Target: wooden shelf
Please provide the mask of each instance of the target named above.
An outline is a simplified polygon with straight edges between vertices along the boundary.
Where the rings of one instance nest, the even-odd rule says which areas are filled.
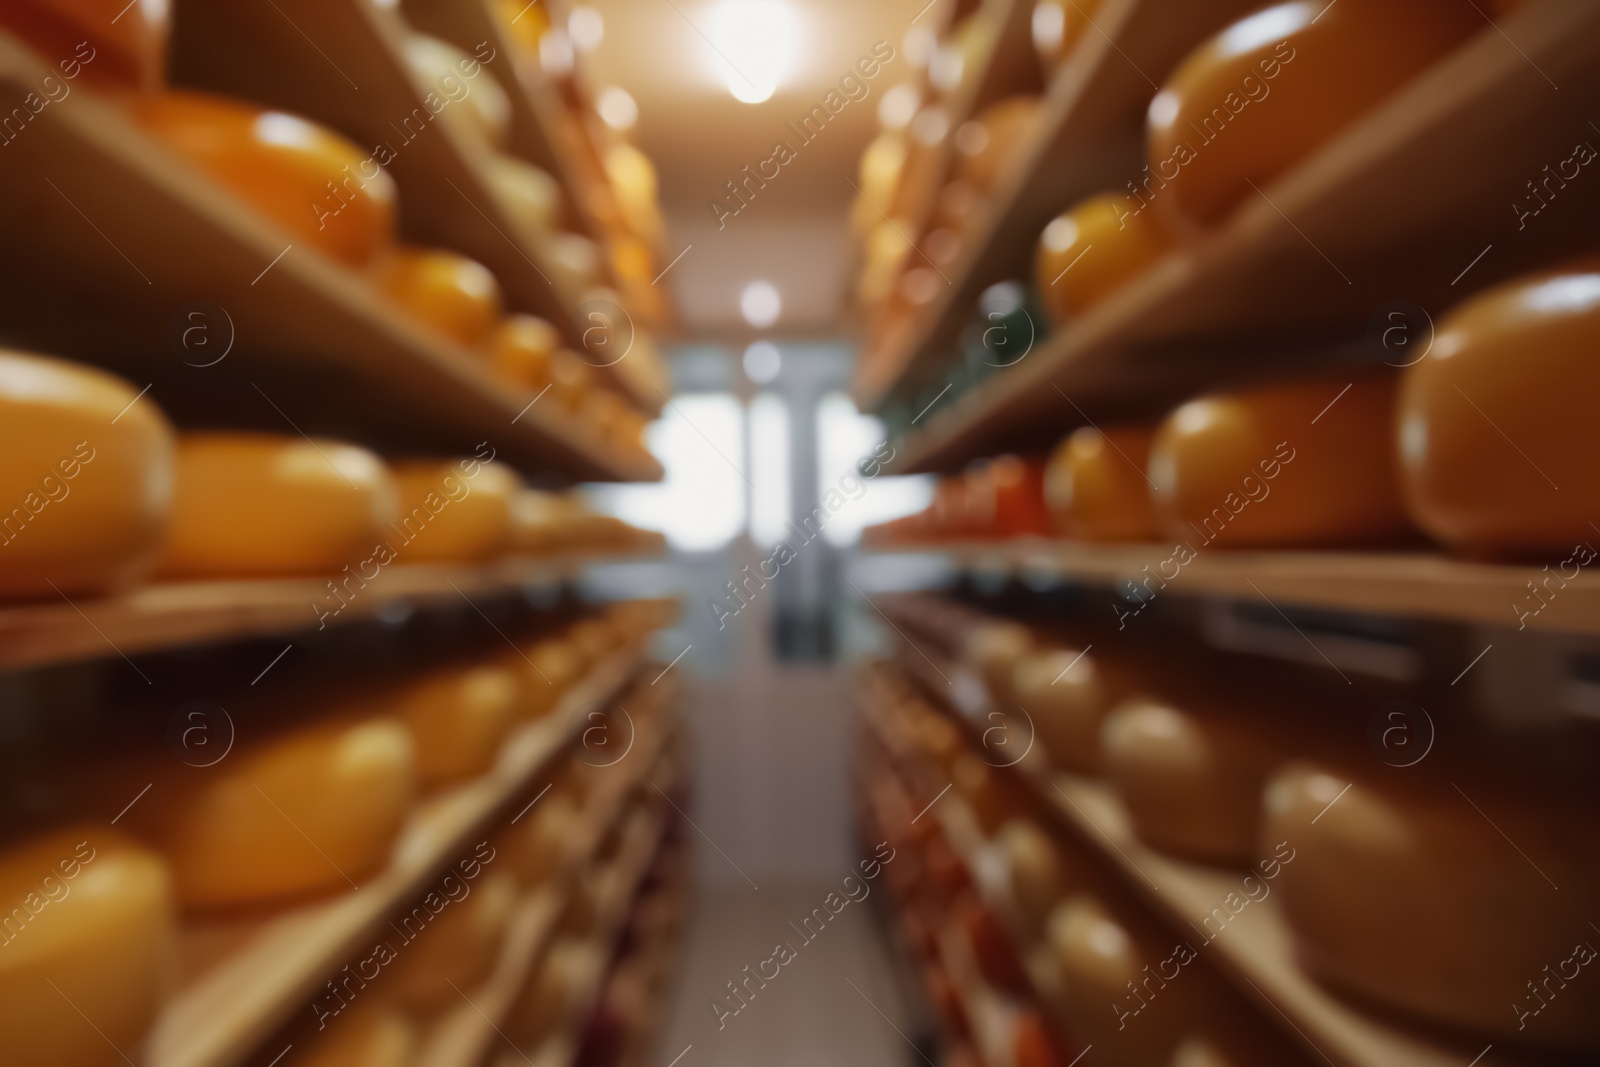
[[[390,867],[350,893],[290,911],[271,920],[240,949],[202,975],[165,1008],[147,1042],[142,1067],[231,1067],[244,1061],[277,1027],[303,1008],[325,977],[362,946],[397,908],[423,892],[440,871],[469,850],[472,837],[488,827],[528,790],[575,737],[579,720],[574,713],[587,704],[612,698],[634,676],[642,660],[637,653],[614,655],[566,693],[548,716],[519,730],[508,741],[494,770],[487,776],[428,801],[415,812],[397,840]]]
[[[1044,447],[1084,420],[1155,416],[1195,391],[1223,384],[1349,364],[1378,365],[1384,354],[1363,336],[1373,315],[1392,300],[1405,299],[1425,308],[1433,321],[1474,289],[1592,247],[1600,231],[1595,192],[1574,186],[1520,233],[1510,201],[1547,164],[1570,155],[1570,143],[1590,133],[1586,108],[1600,88],[1600,9],[1579,0],[1532,0],[1442,60],[1242,207],[1218,231],[1173,253],[1081,318],[1043,340],[1029,356],[966,394],[935,406],[905,438],[899,471],[956,469],[973,457],[1006,449]],[[992,254],[1025,272],[1027,242]],[[908,363],[934,363],[937,345]]]
[[[312,605],[330,606],[325,578],[292,578],[255,580],[157,583],[105,598],[0,605],[0,670],[15,670],[77,660],[125,655],[279,634],[286,636],[317,628],[318,617]],[[476,567],[416,565],[389,567],[330,622],[365,620],[401,608],[454,603],[486,593],[549,583],[577,573],[587,562],[609,562],[609,557],[571,557],[546,560],[521,560]]]
[[[1532,598],[1525,583],[1538,580],[1542,572],[1533,565],[1475,563],[1447,558],[1435,553],[1227,550],[1201,548],[1157,596],[1219,596],[1293,607],[1493,625],[1526,627],[1548,632],[1600,634],[1600,586],[1574,581],[1532,615],[1539,602]],[[1174,555],[1171,544],[1099,545],[1029,539],[1005,542],[879,548],[876,553],[933,554],[949,558],[954,564],[993,574],[1011,572],[1098,584],[1121,590],[1145,580]],[[1137,606],[1116,596],[1107,600],[1128,609]],[[1515,605],[1531,613],[1519,618]]]
[[[183,426],[219,426],[320,434],[352,440],[391,454],[472,453],[484,441],[529,476],[548,481],[656,479],[662,468],[649,456],[618,453],[579,418],[500,381],[474,353],[409,323],[364,277],[291,242],[280,230],[144,136],[111,102],[80,88],[67,106],[52,105],[7,147],[16,165],[0,169],[0,195],[13,207],[3,231],[13,252],[0,269],[15,311],[0,328],[0,342],[102,365],[150,387],[149,397]],[[31,51],[0,33],[0,84],[24,94],[48,72]],[[224,357],[208,367],[177,341],[198,301],[211,305],[202,321]],[[486,220],[445,186],[466,216],[439,225],[484,226]],[[419,208],[430,206],[425,185],[401,198]],[[400,153],[420,158],[427,135]],[[444,221],[447,202],[435,194],[436,219]]]

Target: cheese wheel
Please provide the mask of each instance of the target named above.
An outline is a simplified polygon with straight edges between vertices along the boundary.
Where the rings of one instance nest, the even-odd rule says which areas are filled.
[[[1013,820],[1002,827],[999,842],[1007,858],[1011,891],[1018,915],[1032,934],[1043,930],[1053,909],[1066,893],[1068,887],[1067,876],[1062,857],[1052,838],[1035,823],[1025,820]]]
[[[392,922],[399,935],[391,944],[399,957],[385,967],[383,995],[409,1012],[426,1017],[460,1004],[462,992],[470,996],[494,968],[517,902],[517,880],[505,871],[484,871],[472,882],[449,874],[434,891]]]
[[[537,642],[513,660],[507,660],[514,665],[521,663],[525,671],[525,701],[531,715],[538,718],[552,711],[563,695],[583,677],[585,669],[583,654],[571,641],[563,638],[553,638]]]
[[[101,88],[155,90],[165,78],[165,64],[170,25],[169,6],[162,0],[16,0],[0,8],[0,24],[24,41],[68,81],[82,76],[84,83]]]
[[[493,148],[504,148],[511,119],[510,97],[494,77],[479,78],[483,65],[457,47],[433,36],[412,31],[405,42],[403,54],[414,79],[424,91],[449,102],[440,113],[457,128],[470,128]]]
[[[871,231],[883,218],[874,207],[875,204],[892,217],[897,196],[909,153],[909,146],[906,134],[902,131],[885,131],[869,143],[860,160],[858,175],[861,197],[855,201],[854,221],[857,232]]]
[[[592,667],[602,661],[617,647],[617,635],[613,628],[602,618],[581,619],[569,628],[567,638],[578,651],[587,665]]]
[[[210,768],[158,768],[150,793],[130,809],[122,822],[162,851],[172,865],[180,904],[193,908],[214,908],[282,901],[313,894],[345,891],[386,862],[415,790],[414,747],[408,730],[396,719],[378,718],[331,722],[287,732],[248,749],[241,746]]]
[[[1160,537],[1160,525],[1152,498],[1147,462],[1156,431],[1149,427],[1120,427],[1104,431],[1089,425],[1078,429],[1060,443],[1050,457],[1045,477],[1045,498],[1056,533],[1092,541],[1149,541]]]
[[[591,240],[578,234],[558,231],[550,235],[543,247],[545,253],[543,267],[557,289],[572,294],[580,294],[601,284],[602,259],[598,246]]]
[[[1016,661],[1011,689],[1019,706],[1027,712],[1039,742],[1056,768],[1083,773],[1097,773],[1101,766],[1101,729],[1105,716],[1126,691],[1127,683],[1121,671],[1113,670],[1094,654],[1076,649],[1050,649],[1031,654]]]
[[[1149,105],[1147,125],[1148,169],[1141,181],[1139,195],[1167,217],[1205,223],[1217,221],[1238,204],[1277,177],[1483,27],[1483,18],[1473,7],[1448,0],[1343,0],[1331,6],[1312,0],[1295,0],[1259,10],[1211,38],[1183,61]]]
[[[966,750],[967,744],[960,728],[944,716],[925,710],[915,728],[913,736],[916,744],[929,758],[942,767],[948,768],[957,756]]]
[[[561,938],[551,945],[533,977],[521,993],[506,1019],[506,1030],[511,1039],[521,1048],[532,1050],[549,1037],[577,1010],[586,985],[599,970],[603,963],[597,946],[577,939]]]
[[[662,221],[658,198],[658,182],[655,167],[645,154],[630,144],[618,142],[605,149],[602,162],[624,224],[637,236],[653,242],[662,238]]]
[[[1179,407],[1161,424],[1151,451],[1149,467],[1156,506],[1168,535],[1196,550],[1214,543],[1226,547],[1286,547],[1392,543],[1407,538],[1410,529],[1400,499],[1392,437],[1373,428],[1394,426],[1396,381],[1384,375],[1309,380],[1196,399]]]
[[[955,141],[958,153],[957,170],[959,176],[982,194],[992,193],[1012,161],[1031,138],[1041,109],[1041,99],[1036,96],[1013,96],[990,106],[956,130]]]
[[[417,1044],[417,1027],[406,1016],[386,1006],[364,999],[325,1022],[325,1030],[304,1043],[304,1054],[284,1061],[287,1067],[408,1067],[413,1063]]]
[[[563,349],[553,353],[550,362],[551,398],[559,408],[575,413],[579,410],[593,385],[593,372],[581,356],[571,350]]]
[[[486,173],[489,184],[500,204],[523,229],[532,234],[547,237],[555,232],[561,220],[563,208],[562,192],[559,182],[543,169],[511,156],[497,155],[490,159]]]
[[[1051,221],[1041,233],[1035,257],[1034,278],[1040,301],[1053,323],[1061,324],[1081,315],[1151,267],[1169,251],[1171,239],[1153,212],[1140,211],[1138,201],[1122,193],[1109,193],[1087,199]]]
[[[547,555],[564,549],[565,511],[556,495],[536,490],[525,489],[518,492],[512,501],[513,542],[517,551],[531,555]]]
[[[134,121],[173,152],[242,199],[283,230],[297,246],[314,248],[346,266],[361,267],[395,242],[396,188],[388,173],[354,143],[300,117],[223,98],[190,92],[166,92],[128,100],[127,105]]]
[[[1027,1010],[1020,1013],[1016,1021],[1012,1052],[1015,1067],[1061,1067],[1064,1061],[1058,1054],[1046,1023],[1038,1011]]]
[[[1275,774],[1266,791],[1263,846],[1287,847],[1275,886],[1305,963],[1323,979],[1387,1004],[1495,1039],[1600,1052],[1600,1018],[1591,993],[1578,988],[1573,976],[1596,956],[1587,905],[1600,895],[1600,867],[1591,848],[1574,847],[1594,825],[1595,811],[1557,802],[1539,804],[1526,791],[1389,777],[1380,785],[1298,762]]]
[[[56,829],[0,851],[0,904],[5,910],[0,927],[0,1062],[55,1067],[106,1067],[121,1061],[112,1047],[135,1050],[176,977],[177,948],[171,875],[159,857],[105,826],[88,824]]]
[[[156,405],[118,377],[58,360],[0,350],[0,573],[0,598],[95,594],[132,581],[149,571],[165,529],[172,491],[173,433]]]
[[[377,283],[398,308],[454,342],[474,349],[487,344],[500,318],[502,299],[499,285],[493,274],[479,262],[447,250],[402,247],[386,258],[377,266]]]
[[[353,568],[390,534],[386,524],[396,516],[397,488],[382,460],[363,448],[328,440],[253,433],[187,433],[179,436],[171,517],[159,567],[164,574],[185,577],[209,577],[326,574],[337,576],[343,567]]]
[[[540,393],[551,384],[550,360],[561,344],[559,332],[548,322],[530,315],[514,314],[504,318],[489,341],[490,362],[495,371],[505,379],[533,393]]]
[[[399,529],[406,542],[396,550],[404,562],[479,562],[495,557],[510,547],[512,534],[511,501],[522,485],[517,475],[503,464],[465,459],[458,462],[415,461],[396,464],[393,469],[400,500]]]
[[[422,789],[433,789],[482,774],[493,765],[504,740],[518,716],[525,710],[522,676],[509,666],[474,665],[442,668],[402,685],[382,702],[385,710],[401,719],[413,735],[417,780]]]
[[[1116,787],[1138,836],[1152,846],[1171,853],[1205,861],[1247,865],[1253,861],[1260,829],[1260,798],[1263,784],[1278,755],[1259,739],[1259,730],[1216,714],[1202,715],[1165,701],[1137,697],[1115,708],[1104,722],[1101,738],[1106,778]]]
[[[1440,322],[1431,352],[1404,372],[1399,407],[1399,449],[1406,506],[1420,527],[1445,543],[1479,553],[1570,553],[1575,544],[1592,542],[1600,503],[1600,473],[1589,459],[1589,420],[1600,395],[1600,374],[1590,358],[1600,337],[1600,260],[1590,260],[1491,289],[1461,305]]]
[[[1049,532],[1049,519],[1044,500],[1044,464],[1038,460],[1006,455],[998,457],[989,464],[988,477],[994,496],[994,534],[1002,538],[1042,536]]]
[[[555,876],[572,855],[577,835],[582,828],[582,811],[570,795],[552,790],[551,794],[536,801],[531,809],[515,823],[507,827],[495,841],[498,859],[525,889],[530,889]]]
[[[1071,54],[1078,41],[1085,36],[1100,5],[1100,0],[1038,0],[1032,11],[1031,30],[1033,45],[1048,75]]]
[[[1012,678],[1017,663],[1033,649],[1033,636],[1028,628],[1020,624],[997,621],[985,621],[976,625],[964,645],[963,658],[979,674],[994,701],[1009,701],[1013,695]]]

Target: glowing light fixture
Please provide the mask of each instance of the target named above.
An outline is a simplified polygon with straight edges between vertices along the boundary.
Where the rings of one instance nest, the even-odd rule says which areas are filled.
[[[630,94],[620,87],[613,86],[600,91],[596,103],[598,113],[607,126],[615,130],[624,131],[633,127],[637,121],[638,113],[637,104]]]
[[[760,103],[772,97],[785,75],[793,53],[794,29],[790,8],[781,0],[726,0],[716,8],[709,25],[709,38],[716,49],[728,89],[736,99],[748,103]]]
[[[754,383],[760,385],[768,384],[776,379],[781,368],[781,356],[777,347],[769,341],[758,341],[749,345],[743,354],[742,363],[746,376]]]
[[[756,328],[761,329],[768,327],[776,322],[781,312],[781,298],[777,290],[769,281],[757,280],[747,284],[742,291],[740,301],[741,312],[747,323]]]

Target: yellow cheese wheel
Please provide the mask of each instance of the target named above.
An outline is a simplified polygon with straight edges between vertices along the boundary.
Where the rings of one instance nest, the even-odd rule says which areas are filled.
[[[534,975],[517,999],[506,1020],[507,1035],[521,1048],[531,1052],[542,1041],[550,1037],[577,1011],[579,999],[603,963],[598,947],[585,941],[563,937],[551,945]]]
[[[472,349],[487,344],[501,315],[501,289],[493,274],[479,262],[447,250],[403,247],[383,259],[376,269],[377,283],[398,308],[450,340]]]
[[[496,838],[497,862],[503,864],[526,890],[555,876],[572,855],[582,823],[581,809],[570,795],[552,788],[549,794],[538,799],[530,809]]]
[[[1048,74],[1069,56],[1079,40],[1085,36],[1100,5],[1100,0],[1038,0],[1032,11],[1031,31],[1034,47]]]
[[[571,641],[564,638],[552,638],[537,642],[524,650],[522,655],[507,661],[514,665],[521,664],[525,672],[525,704],[531,716],[538,717],[548,714],[568,690],[584,676],[585,666],[583,655]]]
[[[580,410],[593,385],[594,373],[580,354],[564,349],[553,353],[550,362],[551,387],[550,398],[559,408],[575,413]]]
[[[594,667],[616,649],[617,633],[603,618],[586,618],[575,623],[568,629],[567,638],[577,649],[588,666]]]
[[[860,161],[858,175],[861,196],[855,201],[856,230],[863,232],[874,228],[883,218],[873,206],[892,216],[901,180],[909,153],[909,146],[905,132],[897,130],[880,133],[866,148]]]
[[[1002,827],[999,842],[1007,859],[1011,891],[1018,915],[1034,934],[1045,928],[1051,913],[1069,889],[1068,877],[1060,851],[1051,837],[1035,823],[1025,820],[1013,820]]]
[[[1201,398],[1180,406],[1162,423],[1152,447],[1149,466],[1157,509],[1169,536],[1199,551],[1212,544],[1227,547],[1325,546],[1388,543],[1407,538],[1410,530],[1401,502],[1391,435],[1373,429],[1395,425],[1396,378],[1386,375],[1314,379]]]
[[[1089,198],[1052,220],[1041,233],[1035,259],[1035,283],[1043,307],[1055,323],[1064,323],[1080,315],[1127,284],[1161,258],[1169,248],[1170,239],[1153,212],[1140,212],[1138,202],[1123,193],[1111,193]]]
[[[156,89],[165,78],[165,60],[171,20],[168,5],[162,0],[18,0],[0,7],[0,24],[29,45],[66,80],[83,77],[83,84],[115,89]]]
[[[517,158],[500,155],[491,158],[486,172],[489,183],[501,205],[524,230],[540,236],[552,234],[557,228],[562,217],[563,201],[559,182],[545,170]]]
[[[440,114],[457,127],[469,127],[492,147],[504,148],[511,119],[510,97],[493,76],[479,77],[484,72],[482,64],[454,45],[429,35],[411,32],[406,40],[403,54],[414,79],[424,91],[448,102]]]
[[[384,169],[363,149],[331,131],[293,115],[219,97],[190,92],[165,92],[128,99],[127,105],[134,121],[176,154],[246,202],[282,229],[297,247],[311,247],[350,267],[362,267],[395,242],[397,187]]]
[[[630,144],[619,142],[607,148],[603,157],[603,165],[624,224],[636,235],[648,241],[658,241],[662,236],[662,221],[658,198],[658,185],[655,167],[645,154]]]
[[[600,284],[602,279],[602,257],[598,246],[590,239],[575,233],[557,231],[550,235],[544,246],[545,256],[543,267],[554,285],[560,290],[574,294],[580,294]]]
[[[536,394],[550,386],[550,359],[561,343],[559,332],[547,321],[530,315],[514,314],[505,317],[490,339],[489,346],[490,365],[504,378]]]
[[[395,517],[398,497],[395,484],[381,458],[362,448],[330,440],[252,433],[187,433],[179,436],[171,518],[160,563],[162,573],[185,577],[325,574],[331,577],[371,555],[374,545],[386,539],[387,523]]]
[[[1037,740],[1057,768],[1083,773],[1097,773],[1101,766],[1101,726],[1107,714],[1129,687],[1123,671],[1111,667],[1096,653],[1075,649],[1051,649],[1021,657],[1015,666],[1012,687],[1016,703],[1026,711],[1036,733]]]
[[[304,1054],[284,1061],[286,1067],[410,1067],[413,1063],[418,1041],[416,1025],[404,1015],[383,1004],[368,999],[359,1001],[325,1021],[325,1029],[299,1045],[304,1047]]]
[[[445,667],[403,684],[381,703],[385,711],[403,720],[413,736],[417,780],[422,789],[431,789],[480,775],[493,766],[501,745],[519,714],[525,710],[522,675],[509,666],[474,665]]]
[[[518,900],[517,880],[508,872],[485,870],[473,881],[451,876],[435,893],[395,920],[401,936],[390,942],[399,957],[387,965],[382,985],[383,996],[415,1015],[432,1016],[444,1008],[460,1005],[462,992],[470,997],[493,970]]]
[[[1590,419],[1600,395],[1600,373],[1591,357],[1600,338],[1600,260],[1591,260],[1494,288],[1467,301],[1441,321],[1431,352],[1404,372],[1399,409],[1399,441],[1403,488],[1409,513],[1427,533],[1453,546],[1484,553],[1570,553],[1575,544],[1593,542],[1600,509],[1600,472],[1590,460]]]
[[[1007,168],[1031,138],[1038,121],[1042,100],[1036,96],[1013,96],[990,106],[956,130],[955,141],[958,153],[957,170],[960,177],[982,194],[994,192]]]
[[[1143,427],[1118,427],[1103,431],[1091,426],[1079,428],[1061,442],[1050,456],[1045,473],[1045,498],[1056,533],[1093,541],[1129,541],[1156,540],[1161,531],[1151,494],[1152,487],[1147,470],[1154,429]]]
[[[1600,1052],[1600,1014],[1582,985],[1597,940],[1587,908],[1600,896],[1600,864],[1593,850],[1580,845],[1595,825],[1596,811],[1561,802],[1536,800],[1526,791],[1390,775],[1380,784],[1297,762],[1276,773],[1265,792],[1264,843],[1286,842],[1292,850],[1274,885],[1305,962],[1324,979],[1381,1002],[1498,1040]]]
[[[82,825],[57,829],[0,850],[0,991],[0,1062],[55,1067],[107,1067],[122,1061],[114,1048],[135,1050],[176,977],[177,952],[171,875],[159,857],[104,825]]]
[[[1344,0],[1332,5],[1311,0],[1294,0],[1257,11],[1208,40],[1183,61],[1148,107],[1147,137],[1149,170],[1141,180],[1141,196],[1166,215],[1210,223],[1223,215],[1279,175],[1485,25],[1475,7],[1446,0]]]
[[[1033,636],[1028,628],[1019,624],[996,621],[986,621],[976,624],[965,643],[963,658],[979,674],[994,701],[1007,702],[1013,697],[1012,676],[1017,663],[1033,649]]]
[[[99,593],[136,579],[150,569],[166,525],[172,490],[173,436],[169,425],[153,401],[117,377],[62,361],[0,350],[0,597],[28,597]]]
[[[1198,714],[1178,703],[1137,697],[1116,707],[1104,722],[1101,737],[1105,773],[1121,797],[1137,834],[1153,847],[1182,856],[1213,862],[1247,864],[1254,862],[1260,827],[1260,798],[1263,784],[1278,756],[1271,745],[1261,740],[1259,727],[1215,714]]]
[[[409,732],[395,719],[380,718],[337,721],[296,729],[247,748],[241,745],[212,767],[156,765],[152,789],[123,817],[123,824],[164,852],[172,866],[179,900],[185,907],[214,908],[281,901],[313,894],[347,891],[385,862],[415,791],[414,748]]]
[[[402,562],[480,562],[495,557],[510,548],[512,535],[511,501],[522,486],[517,474],[503,464],[466,459],[454,462],[414,461],[396,464],[393,469],[400,501],[398,527],[407,541],[396,549]]]

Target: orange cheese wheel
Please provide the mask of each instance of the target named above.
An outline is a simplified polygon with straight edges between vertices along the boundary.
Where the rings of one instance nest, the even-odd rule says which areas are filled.
[[[1049,531],[1049,520],[1044,497],[1044,463],[1037,459],[1024,459],[1014,456],[1001,456],[991,462],[988,473],[995,497],[994,534],[1003,538],[1046,535]]]
[[[324,1030],[301,1044],[305,1054],[282,1061],[287,1067],[411,1067],[418,1043],[417,1026],[404,1015],[387,1006],[370,1000],[361,1001],[325,1020]]]
[[[1305,962],[1327,981],[1432,1020],[1517,1043],[1600,1051],[1600,1017],[1591,994],[1577,986],[1596,957],[1588,905],[1600,895],[1600,864],[1592,849],[1573,846],[1592,830],[1596,813],[1557,801],[1542,803],[1508,790],[1451,781],[1413,782],[1395,774],[1371,783],[1298,762],[1276,774],[1266,790],[1263,844],[1285,842],[1291,850],[1274,885]]]
[[[415,789],[414,747],[408,730],[397,720],[381,718],[335,721],[297,729],[247,748],[240,746],[212,767],[161,767],[148,794],[129,810],[122,823],[154,844],[171,862],[180,903],[189,908],[213,908],[275,902],[313,894],[346,891],[386,861]]]
[[[1015,662],[1011,691],[1017,704],[1026,711],[1041,745],[1056,768],[1084,773],[1097,773],[1101,766],[1101,729],[1105,716],[1129,688],[1122,671],[1111,668],[1096,653],[1075,649],[1049,649],[1026,655]]]
[[[436,37],[412,31],[405,42],[403,55],[415,81],[428,92],[450,103],[439,113],[458,128],[468,127],[492,147],[501,148],[505,144],[511,119],[511,102],[506,92],[494,77],[476,77],[483,72],[482,64],[457,47]]]
[[[379,285],[395,304],[411,316],[456,343],[475,349],[487,343],[501,316],[501,290],[493,274],[479,262],[447,250],[403,247],[383,259],[376,270]]]
[[[514,314],[503,318],[490,341],[490,365],[504,378],[536,394],[547,388],[551,384],[550,361],[562,342],[558,331],[547,321],[530,315]]]
[[[503,831],[495,841],[498,858],[525,889],[533,887],[557,875],[572,854],[576,843],[575,835],[582,829],[581,812],[575,801],[565,793],[552,791],[549,795],[537,800],[531,809]]]
[[[1497,287],[1468,301],[1440,322],[1432,351],[1404,372],[1399,409],[1399,447],[1406,506],[1420,528],[1448,544],[1483,553],[1570,553],[1575,544],[1593,542],[1600,509],[1600,473],[1590,461],[1589,420],[1600,395],[1600,373],[1591,357],[1600,338],[1600,259]]]
[[[381,703],[385,710],[401,719],[411,732],[414,744],[416,773],[420,787],[428,790],[482,774],[494,764],[499,748],[525,705],[522,675],[509,666],[474,665],[442,668],[404,684]]]
[[[484,869],[474,881],[452,876],[393,922],[399,935],[390,942],[399,957],[387,966],[382,995],[411,1013],[427,1017],[460,1004],[462,992],[470,997],[494,968],[517,902],[517,882],[509,873]]]
[[[171,519],[161,558],[162,573],[185,577],[206,577],[319,574],[334,575],[370,555],[375,544],[386,539],[387,523],[396,516],[397,488],[382,460],[365,449],[335,441],[250,433],[187,433],[179,436]]]
[[[552,355],[550,361],[551,390],[549,399],[562,409],[575,413],[580,410],[589,393],[594,387],[594,372],[580,355],[570,350],[562,349]]]
[[[173,432],[156,404],[118,377],[58,360],[0,350],[0,597],[32,597],[99,593],[141,577],[153,562],[167,523],[172,492]]]
[[[1394,426],[1397,381],[1387,375],[1316,379],[1201,398],[1180,406],[1161,425],[1152,448],[1149,467],[1157,509],[1168,535],[1199,551],[1214,543],[1226,547],[1277,547],[1388,543],[1406,538],[1410,530],[1401,502],[1391,435],[1373,428]]]
[[[1295,0],[1258,11],[1211,38],[1186,58],[1149,105],[1147,128],[1148,171],[1137,183],[1141,198],[1169,218],[1212,223],[1263,187],[1485,25],[1475,8],[1448,0],[1344,0],[1332,5],[1311,0]]]
[[[542,266],[557,289],[570,294],[580,294],[600,284],[602,279],[602,257],[598,246],[590,239],[578,234],[559,231],[550,235],[543,247],[545,254]]]
[[[522,487],[517,475],[502,464],[465,459],[456,462],[414,461],[394,465],[394,476],[398,488],[400,517],[397,523],[406,542],[396,550],[403,562],[482,562],[509,549],[512,535],[511,500]]]
[[[128,101],[133,119],[166,147],[251,205],[283,230],[297,246],[311,247],[348,266],[361,267],[394,242],[396,205],[395,183],[377,162],[353,143],[324,128],[296,116],[218,97],[189,92],[167,92]]]
[[[1121,427],[1103,431],[1089,425],[1076,430],[1059,444],[1049,459],[1045,479],[1045,499],[1057,534],[1094,541],[1130,541],[1153,540],[1160,536],[1160,525],[1152,498],[1147,464],[1155,430],[1147,427]]]
[[[536,235],[550,235],[557,229],[562,215],[563,201],[559,182],[546,171],[517,158],[501,155],[490,159],[486,176],[501,205],[524,230]]]
[[[83,83],[104,88],[154,90],[164,81],[167,44],[170,28],[169,6],[160,0],[17,0],[0,7],[0,25],[20,37],[68,80],[83,77]]]
[[[1082,314],[1141,274],[1166,253],[1171,240],[1154,213],[1140,211],[1138,202],[1123,193],[1109,193],[1087,199],[1056,218],[1042,231],[1035,257],[1035,284],[1044,308],[1054,322],[1062,323]]]
[[[0,930],[0,1062],[57,1067],[106,1067],[122,1061],[113,1048],[136,1049],[176,976],[177,951],[171,875],[159,857],[106,826],[85,824],[55,830],[0,850],[0,907],[6,908]]]
[[[1007,168],[1031,138],[1038,121],[1042,100],[1035,96],[1014,96],[992,105],[956,130],[955,141],[958,153],[957,170],[960,177],[982,194],[993,192]]]
[[[1034,47],[1048,76],[1061,63],[1070,56],[1078,41],[1085,36],[1100,5],[1100,0],[1038,0],[1033,9],[1031,19],[1031,34]]]
[[[964,752],[956,756],[951,765],[951,776],[956,789],[966,801],[984,834],[991,836],[997,834],[1005,823],[1026,809],[1024,799],[1008,775],[975,754]]]

